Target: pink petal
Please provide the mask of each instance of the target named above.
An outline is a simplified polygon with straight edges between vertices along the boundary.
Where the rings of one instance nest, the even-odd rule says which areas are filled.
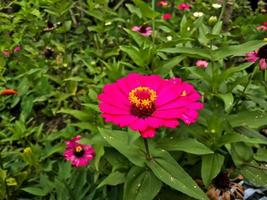
[[[267,64],[265,59],[260,59],[259,64],[260,71],[261,70],[265,70],[267,68]]]
[[[148,128],[144,130],[140,132],[140,133],[143,138],[153,138],[154,137],[156,133],[155,134],[155,129],[151,128]]]

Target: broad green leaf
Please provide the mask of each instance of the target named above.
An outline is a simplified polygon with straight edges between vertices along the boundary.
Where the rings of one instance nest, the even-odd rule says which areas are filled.
[[[42,188],[32,187],[25,187],[27,188],[22,188],[22,190],[28,193],[38,196],[46,196],[48,192],[43,190]]]
[[[58,111],[58,113],[62,113],[69,114],[78,119],[82,121],[87,121],[91,119],[91,115],[87,112],[77,110],[67,109],[62,109]]]
[[[185,47],[176,47],[174,48],[167,48],[159,49],[160,52],[171,53],[175,53],[186,54],[196,58],[200,58],[211,59],[211,56],[212,52],[208,49],[195,48]]]
[[[140,8],[140,10],[142,14],[143,17],[147,17],[148,18],[153,19],[160,15],[159,13],[155,11],[146,3],[140,0],[133,0],[133,1],[138,8]]]
[[[134,40],[138,45],[140,48],[141,46],[145,41],[145,38],[138,33],[132,31],[125,28],[124,29]]]
[[[141,53],[140,53],[139,49],[133,46],[120,46],[120,49],[129,55],[129,56],[135,64],[141,67],[144,67],[145,65],[145,59]]]
[[[224,162],[224,156],[221,155],[217,153],[213,153],[215,154],[206,155],[202,156],[202,157],[201,176],[204,183],[206,187],[208,186],[213,179],[214,178],[218,175],[221,170],[222,167]]]
[[[110,185],[114,186],[125,182],[125,173],[122,173],[118,171],[114,171],[116,172],[113,172],[106,177],[97,187],[98,188],[102,187],[106,185]]]
[[[126,200],[153,200],[154,198],[160,190],[162,184],[156,176],[149,170],[145,168],[138,168],[140,167],[133,166],[129,172],[127,176],[125,185],[124,190],[124,195],[123,199]]]
[[[257,186],[263,187],[267,187],[267,174],[266,170],[264,170],[260,169],[260,166],[255,162],[251,162],[253,163],[249,163],[249,165],[245,166],[242,167],[240,171],[243,176],[247,179],[253,184]]]
[[[254,41],[249,41],[245,43],[238,45],[234,45],[226,47],[220,48],[214,51],[213,54],[213,60],[219,60],[225,58],[229,56],[244,56],[247,52],[254,51],[259,48],[266,44],[267,43],[262,40],[252,40]]]
[[[234,162],[236,166],[240,166],[244,164],[245,163],[252,161],[253,157],[253,152],[251,147],[246,144],[242,142],[237,142],[239,143],[235,143],[231,144],[231,152],[232,159]]]
[[[222,27],[222,23],[223,25],[222,21],[217,21],[217,22],[214,26],[212,30],[212,34],[216,35],[220,34]]]
[[[156,68],[156,71],[155,69],[156,73],[158,73],[164,75],[168,73],[183,60],[186,58],[184,55],[179,55],[181,56],[177,56],[169,60],[161,66]]]
[[[267,162],[267,149],[263,148],[258,148],[257,152],[254,156],[255,160],[263,162]]]
[[[106,129],[99,128],[100,133],[103,137],[110,145],[116,149],[122,154],[126,157],[134,164],[138,166],[143,166],[146,158],[145,157],[143,150],[138,145],[131,143],[133,144],[129,144],[130,139],[128,133],[127,132],[114,130]]]
[[[182,151],[198,155],[212,154],[214,152],[207,147],[203,144],[199,142],[195,139],[189,138],[184,139],[174,138],[173,139],[169,138],[165,138],[160,140],[159,147],[168,151]]]
[[[267,144],[267,140],[265,140],[258,138],[251,138],[241,134],[235,133],[229,133],[220,137],[217,141],[217,145],[220,146],[227,144],[239,142],[242,142],[256,144]]]
[[[267,114],[259,111],[243,111],[236,114],[230,115],[228,116],[228,120],[231,125],[231,126],[236,127],[243,126],[247,126],[251,128],[258,128],[264,125],[267,125]]]
[[[125,5],[131,13],[135,14],[140,18],[142,18],[142,14],[140,8],[137,7],[131,4],[125,4]]]
[[[223,71],[223,74],[220,76],[222,76],[222,80],[225,80],[233,75],[234,73],[242,71],[251,66],[254,63],[248,62],[244,62],[246,63],[243,63],[240,65],[236,67],[231,67]]]
[[[234,100],[233,94],[232,93],[229,93],[225,94],[218,94],[217,96],[223,100],[224,102],[225,107],[225,111],[228,112],[232,107]]]
[[[197,184],[186,172],[177,162],[176,160],[172,158],[168,152],[164,150],[162,150],[157,152],[153,151],[152,153],[153,159],[146,162],[148,166],[159,179],[163,182],[171,187],[196,199],[203,200],[208,200],[208,199],[204,192],[199,188]]]
[[[186,70],[190,71],[192,75],[195,78],[205,81],[209,84],[213,83],[212,82],[212,78],[202,69],[201,69],[194,67],[187,67]]]
[[[95,152],[95,156],[93,162],[93,163],[97,171],[99,171],[99,166],[100,160],[104,154],[105,153],[104,148],[102,144],[95,144],[94,146]]]

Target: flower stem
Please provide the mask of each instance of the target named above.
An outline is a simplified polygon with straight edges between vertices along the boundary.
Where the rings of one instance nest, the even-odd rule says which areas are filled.
[[[147,160],[151,160],[152,158],[152,157],[149,150],[148,140],[144,138],[144,143],[146,152],[146,156]]]
[[[239,103],[241,99],[244,95],[248,87],[251,82],[251,81],[253,78],[257,70],[257,67],[256,67],[258,63],[257,61],[255,64],[255,66],[253,70],[252,75],[251,73],[246,84],[244,87],[244,88],[240,96],[238,96],[240,97],[235,100],[237,101],[234,101],[232,108],[236,108],[234,107],[238,106]]]

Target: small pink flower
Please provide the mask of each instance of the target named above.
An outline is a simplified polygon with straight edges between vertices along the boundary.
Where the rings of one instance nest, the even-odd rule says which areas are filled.
[[[10,52],[10,51],[6,49],[2,51],[2,53],[5,57],[9,57],[11,53]]]
[[[197,67],[202,68],[207,68],[208,64],[208,62],[204,60],[197,60],[196,65]]]
[[[256,28],[257,30],[261,30],[266,31],[267,29],[267,22],[263,22],[261,26],[257,26]]]
[[[177,8],[180,10],[189,10],[190,9],[190,5],[186,3],[183,3],[179,4]]]
[[[80,135],[79,135],[68,141],[66,141],[66,148],[64,152],[64,156],[66,160],[70,161],[72,165],[76,167],[86,166],[90,163],[88,162],[94,158],[94,149],[89,145],[81,144],[79,143],[80,139]]]
[[[13,49],[13,53],[14,53],[18,52],[22,50],[22,46],[18,45]]]
[[[171,13],[165,13],[164,15],[163,13],[162,19],[167,20],[171,19],[172,17]]]
[[[152,27],[145,25],[141,25],[143,26],[134,26],[132,27],[132,31],[137,32],[146,37],[150,36],[152,33]]]
[[[132,73],[127,76],[118,80],[114,83],[104,86],[103,91],[98,97],[100,101],[99,106],[102,116],[106,122],[111,122],[122,127],[128,127],[135,131],[139,132],[143,138],[153,138],[155,135],[155,129],[162,127],[174,128],[179,125],[179,119],[188,125],[195,122],[198,117],[198,110],[203,108],[203,104],[198,101],[202,98],[190,83],[183,82],[180,78],[164,79],[157,75],[143,75],[136,73]]]
[[[157,6],[161,6],[164,7],[168,5],[168,2],[165,0],[161,1],[160,0],[157,4]]]
[[[259,60],[259,66],[260,70],[265,70],[267,67],[267,61],[266,63],[267,57],[267,45],[264,45],[264,46],[257,50],[252,52],[250,52],[246,54],[246,58],[245,59],[249,62],[257,62],[255,61]]]

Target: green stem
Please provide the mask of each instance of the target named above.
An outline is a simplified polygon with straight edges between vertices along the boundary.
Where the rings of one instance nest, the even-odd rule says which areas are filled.
[[[222,20],[225,10],[226,6],[227,0],[224,0],[224,1],[221,11],[218,21]]]
[[[146,156],[147,160],[152,160],[152,157],[149,150],[148,139],[145,139],[144,137],[144,143],[146,152]]]
[[[254,68],[252,74],[251,73],[246,84],[240,96],[238,96],[240,97],[235,100],[237,101],[234,101],[232,108],[232,109],[235,108],[236,105],[237,107],[241,99],[244,95],[246,91],[254,76],[257,70],[257,67],[256,67],[258,63],[257,61],[254,66]]]
[[[152,38],[153,44],[154,46],[155,36],[155,18],[153,15],[152,24],[152,29],[153,33],[152,31]],[[155,10],[155,0],[152,0],[152,8],[154,12]]]

